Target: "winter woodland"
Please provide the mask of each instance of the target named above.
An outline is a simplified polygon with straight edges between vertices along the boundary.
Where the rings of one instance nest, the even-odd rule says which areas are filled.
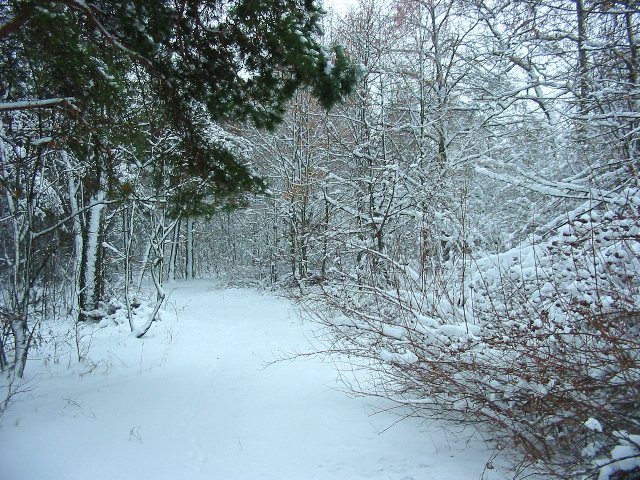
[[[316,30],[296,30],[303,47],[309,34],[321,45],[324,76],[346,71],[344,53],[357,72],[356,85],[339,84],[345,94],[328,102],[304,68],[295,74],[302,80],[281,100],[284,108],[226,116],[196,102],[189,110],[198,134],[185,139],[179,123],[165,122],[150,75],[135,58],[92,57],[100,77],[80,104],[73,93],[48,96],[48,67],[37,54],[20,56],[19,45],[2,25],[2,72],[17,65],[23,75],[3,79],[0,109],[0,360],[8,402],[29,364],[30,355],[47,344],[48,322],[63,322],[77,334],[89,326],[125,318],[134,337],[144,338],[164,307],[166,284],[180,279],[213,278],[226,285],[270,289],[293,298],[309,318],[323,326],[323,351],[351,369],[366,372],[366,383],[343,376],[352,394],[389,399],[402,415],[466,422],[490,433],[497,448],[513,448],[514,472],[541,473],[546,478],[638,479],[640,468],[640,89],[639,5],[631,0],[361,0],[346,13],[315,16]],[[201,138],[213,163],[185,154]],[[118,90],[118,101],[92,103],[93,94],[110,98],[112,88]],[[252,62],[238,75],[250,84]],[[0,3],[4,22],[14,7]],[[302,10],[314,2],[289,2]]]

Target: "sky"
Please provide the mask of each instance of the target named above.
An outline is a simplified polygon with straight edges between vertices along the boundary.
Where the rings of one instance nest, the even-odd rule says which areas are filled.
[[[326,7],[330,7],[334,8],[337,12],[341,13],[345,13],[348,11],[349,7],[353,6],[357,4],[357,0],[324,0],[323,2]]]

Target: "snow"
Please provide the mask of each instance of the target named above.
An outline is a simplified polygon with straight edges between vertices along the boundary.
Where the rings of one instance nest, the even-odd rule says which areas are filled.
[[[602,432],[603,430],[601,423],[596,419],[592,418],[589,418],[588,420],[584,422],[585,427],[586,427],[591,430],[597,432]]]
[[[413,352],[407,351],[403,353],[399,353],[391,352],[385,349],[381,349],[379,354],[382,359],[388,362],[401,364],[408,365],[416,363],[419,359]]]
[[[382,335],[399,340],[405,340],[407,333],[405,329],[401,327],[388,325],[382,325]]]
[[[465,337],[469,332],[475,335],[479,334],[480,328],[475,325],[441,325],[437,330],[438,332],[443,334],[449,337]]]
[[[640,451],[636,446],[628,445],[618,445],[611,450],[611,459],[604,460],[604,464],[600,470],[598,477],[598,480],[608,480],[614,475],[619,472],[629,472],[640,469]]]
[[[332,324],[336,326],[342,326],[357,327],[357,325],[353,320],[349,318],[344,315],[340,315],[334,319],[330,319]]]
[[[47,108],[66,103],[69,104],[75,99],[72,97],[61,97],[57,98],[54,98],[42,100],[29,100],[10,102],[0,102],[0,111],[23,110],[37,108]]]
[[[410,419],[396,424],[397,418],[389,413],[373,414],[391,406],[380,399],[351,398],[341,391],[333,365],[315,357],[300,357],[291,361],[269,362],[311,349],[307,339],[314,337],[313,327],[299,320],[291,302],[249,289],[215,290],[207,280],[167,284],[168,307],[143,340],[132,337],[125,322],[84,333],[83,346],[90,347],[87,360],[77,364],[70,346],[58,345],[58,357],[44,351],[34,353],[26,374],[29,390],[0,419],[0,462],[3,478],[64,480],[129,478],[168,479],[399,479],[479,479],[492,452],[473,430]],[[484,479],[506,479],[498,469],[485,470]],[[395,360],[411,361],[407,352]]]

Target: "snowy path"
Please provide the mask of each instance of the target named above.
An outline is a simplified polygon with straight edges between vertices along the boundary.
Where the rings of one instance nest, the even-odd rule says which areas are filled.
[[[0,420],[0,479],[42,480],[107,479],[307,480],[320,479],[466,480],[479,479],[490,453],[480,441],[431,427],[427,432],[417,420],[405,421],[381,433],[396,420],[391,415],[371,415],[367,400],[350,398],[338,390],[332,365],[315,360],[299,360],[263,366],[280,353],[306,349],[310,326],[300,323],[288,302],[250,290],[211,290],[208,282],[174,283],[170,303],[176,307],[177,316],[165,311],[163,323],[154,325],[144,342],[118,332],[116,327],[99,331],[92,340],[91,359],[100,359],[93,373],[80,376],[80,370],[49,366],[40,382]],[[506,478],[493,469],[491,478]]]

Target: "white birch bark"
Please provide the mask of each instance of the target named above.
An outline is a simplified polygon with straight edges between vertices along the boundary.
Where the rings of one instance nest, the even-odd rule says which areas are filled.
[[[193,218],[187,218],[187,236],[186,259],[186,278],[190,279],[194,278],[193,259]]]
[[[71,311],[73,315],[77,316],[79,312],[79,301],[80,277],[83,247],[84,242],[82,232],[82,219],[81,221],[77,195],[78,193],[78,184],[72,173],[73,168],[66,152],[61,151],[61,160],[68,173],[67,180],[67,185],[69,200],[70,215],[72,219],[73,253],[72,267],[73,285]]]
[[[104,207],[104,201],[106,197],[106,192],[101,189],[91,198],[90,203],[95,205],[88,210],[88,219],[85,252],[84,289],[83,295],[86,300],[82,308],[86,309],[88,307],[93,308],[96,298],[96,271],[98,256],[100,224]]]

